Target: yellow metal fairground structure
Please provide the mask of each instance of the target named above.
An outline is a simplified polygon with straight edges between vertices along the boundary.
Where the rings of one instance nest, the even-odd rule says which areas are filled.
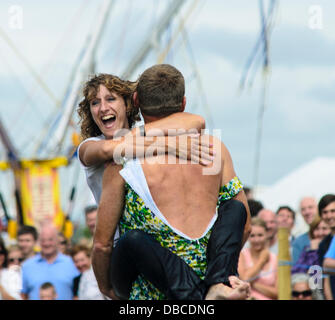
[[[279,228],[278,233],[278,248],[279,246],[278,254],[278,300],[291,300],[291,267],[289,263],[291,262],[289,239],[289,232],[288,228]]]

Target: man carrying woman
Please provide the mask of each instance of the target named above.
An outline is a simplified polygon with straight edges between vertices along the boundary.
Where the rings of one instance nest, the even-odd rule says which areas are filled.
[[[164,168],[163,165],[143,166],[144,177],[140,182],[144,187],[151,176],[152,182],[147,184],[154,197],[149,197],[149,201],[156,202],[163,212],[157,220],[158,208],[150,209],[134,186],[126,184],[126,209],[121,221],[121,231],[123,235],[113,252],[111,257],[114,235],[119,222],[125,198],[125,183],[119,174],[120,166],[103,165],[105,161],[112,158],[113,153],[107,156],[107,145],[111,146],[115,143],[101,143],[101,139],[96,138],[90,144],[86,140],[79,149],[79,156],[83,164],[92,168],[100,158],[100,169],[90,170],[86,169],[89,185],[100,189],[100,202],[93,254],[93,266],[101,291],[107,295],[114,297],[113,287],[117,288],[117,295],[121,298],[136,297],[126,278],[120,283],[113,283],[113,272],[109,275],[109,260],[113,261],[110,268],[116,272],[133,268],[132,275],[136,278],[138,274],[150,269],[148,273],[149,280],[159,289],[160,295],[151,288],[136,298],[200,299],[205,298],[211,299],[221,298],[242,299],[247,297],[249,286],[238,279],[229,277],[236,274],[238,254],[241,248],[244,225],[249,215],[245,197],[240,183],[235,174],[228,150],[220,143],[223,156],[219,161],[223,166],[215,176],[202,176],[200,164],[183,165],[177,164]],[[127,111],[126,99],[112,88],[97,82],[94,93],[89,96],[95,78],[85,89],[82,107],[86,104],[87,115],[91,114],[92,122],[109,141],[113,138],[116,130],[129,126],[129,117],[133,111]],[[153,127],[160,122],[158,128],[176,128],[177,118],[192,117],[182,113],[185,104],[183,93],[173,105],[174,109],[161,116],[152,117],[142,112],[145,122],[144,132],[149,132],[148,127]],[[199,188],[199,192],[192,195],[192,190],[184,192],[190,202],[194,201],[194,211],[187,207],[182,197],[176,197],[182,188],[182,176],[175,172],[169,178],[170,169],[185,171],[189,183],[184,189],[190,186]],[[126,266],[127,261],[123,255],[130,252],[142,252],[140,263]],[[218,201],[223,211],[230,212],[222,220],[223,214],[215,214],[220,185],[223,200],[234,198],[241,201],[231,202]],[[171,242],[176,235],[190,244],[184,249],[184,256],[179,246],[171,250]],[[139,173],[141,168],[136,160],[128,162],[135,170],[129,169],[128,173]],[[160,274],[159,265],[166,267],[164,281],[157,281],[156,275]],[[155,157],[175,157],[179,154],[167,155],[158,149]],[[89,181],[97,170],[101,170],[100,180]],[[175,77],[182,79],[181,86],[184,92],[183,77],[177,72],[172,78],[172,84]],[[174,278],[169,278],[169,270],[179,270]],[[157,187],[154,182],[161,181],[160,190],[157,194],[153,192]],[[190,179],[191,175],[200,179],[196,184]],[[156,253],[157,263],[153,263],[151,253]],[[163,79],[160,83],[162,88],[170,82]],[[149,246],[145,248],[144,241],[158,250],[150,250]],[[158,194],[168,197],[162,203]],[[133,246],[134,250],[118,250],[121,246],[128,249]],[[179,122],[184,126],[191,123],[184,120]],[[217,261],[208,266],[206,260]],[[105,170],[102,191],[101,177]],[[172,94],[174,90],[173,86],[167,90]],[[132,232],[135,228],[146,232]],[[165,226],[170,229],[167,233],[163,230]],[[211,144],[219,143],[211,138]],[[248,231],[248,222],[245,229],[247,237]],[[164,180],[159,174],[165,174]],[[166,190],[165,182],[170,186]],[[206,199],[201,203],[202,195]],[[194,250],[196,243],[200,247]],[[226,226],[224,233],[221,226]],[[125,213],[129,213],[128,221]],[[169,203],[172,210],[168,210]]]

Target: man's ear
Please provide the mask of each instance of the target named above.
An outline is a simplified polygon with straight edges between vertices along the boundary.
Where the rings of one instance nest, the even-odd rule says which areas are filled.
[[[186,104],[186,98],[184,95],[182,102],[181,109],[180,107],[180,112],[184,112]]]
[[[139,104],[137,91],[136,90],[133,94],[133,98],[134,106],[139,107]]]

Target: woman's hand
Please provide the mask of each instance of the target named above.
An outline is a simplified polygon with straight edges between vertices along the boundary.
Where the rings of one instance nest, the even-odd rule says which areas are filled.
[[[229,281],[232,288],[234,289],[242,285],[246,286],[247,296],[250,297],[250,293],[251,286],[249,282],[244,281],[240,279],[236,276],[229,276]]]
[[[189,160],[193,163],[197,163],[205,166],[213,163],[215,153],[213,149],[213,144],[209,140],[208,136],[200,136],[200,134],[196,134],[186,135],[187,134],[171,137],[173,142],[170,140],[167,141],[168,153],[172,154],[181,159]]]
[[[270,252],[268,248],[264,248],[261,252],[259,256],[259,259],[264,266],[269,260],[270,256]]]
[[[134,137],[127,135],[114,150],[113,159],[117,162],[124,156],[127,158],[146,158],[158,155],[163,155],[165,154],[172,155],[180,159],[193,161],[191,162],[206,166],[212,164],[215,153],[213,149],[213,145],[210,141],[209,136],[200,136],[200,134],[186,134],[182,135],[166,136],[146,137],[138,136]]]

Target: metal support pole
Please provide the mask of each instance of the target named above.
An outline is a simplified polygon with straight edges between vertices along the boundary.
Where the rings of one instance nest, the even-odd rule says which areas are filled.
[[[278,254],[278,300],[291,300],[291,267],[289,263],[291,262],[289,238],[289,232],[288,228],[284,228],[280,227],[278,230],[278,243],[279,247]]]

